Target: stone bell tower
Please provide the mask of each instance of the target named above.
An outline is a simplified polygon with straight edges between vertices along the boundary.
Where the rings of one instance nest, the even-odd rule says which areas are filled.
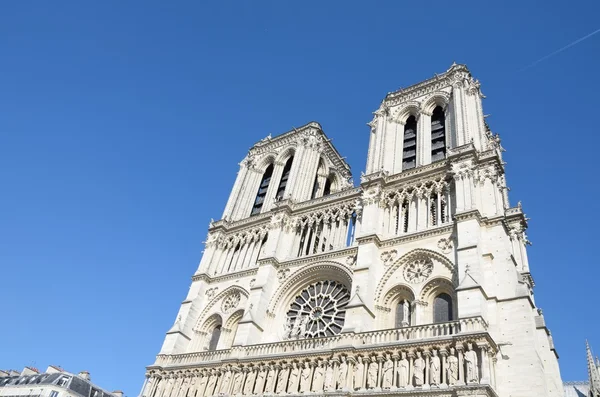
[[[534,298],[534,285],[527,257],[527,222],[521,204],[510,206],[499,135],[492,133],[483,116],[481,86],[464,65],[452,65],[445,73],[385,96],[371,123],[367,167],[358,187],[351,184],[349,168],[317,122],[256,142],[242,162],[222,218],[209,226],[205,250],[184,301],[154,363],[148,369],[142,397],[208,397],[213,396],[300,395],[471,396],[507,397],[562,396],[563,388],[552,338]]]

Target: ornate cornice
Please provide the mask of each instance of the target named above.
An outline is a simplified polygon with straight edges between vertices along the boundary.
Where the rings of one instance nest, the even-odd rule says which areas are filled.
[[[197,274],[192,277],[192,281],[205,281],[208,283],[216,283],[228,280],[237,279],[257,274],[258,268],[251,268],[235,272],[221,275],[214,277],[209,276],[208,274],[204,273]]]
[[[323,253],[306,256],[281,262],[278,262],[276,266],[280,268],[287,268],[309,264],[324,261],[328,261],[346,257],[353,255],[356,255],[358,251],[358,247],[349,247],[346,248],[330,251]]]

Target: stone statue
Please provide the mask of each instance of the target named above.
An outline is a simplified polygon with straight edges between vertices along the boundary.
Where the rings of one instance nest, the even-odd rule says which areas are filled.
[[[367,384],[369,389],[373,389],[377,387],[378,365],[377,361],[373,358],[370,363],[368,367],[367,378]]]
[[[394,384],[394,363],[392,360],[390,355],[388,353],[386,361],[383,363],[382,372],[382,389],[391,389]]]
[[[432,350],[432,356],[430,362],[430,385],[438,385],[438,387],[440,383],[441,363],[440,358],[439,358],[437,350],[433,349],[435,350]]]
[[[300,328],[302,320],[302,318],[298,315],[295,319],[292,326],[291,337],[292,338],[298,338],[300,335]]]
[[[467,351],[464,356],[466,364],[466,379],[467,383],[479,383],[478,362],[477,353],[474,351],[471,343],[467,343]]]
[[[303,316],[301,320],[298,333],[298,337],[305,337],[306,335],[309,322],[309,317],[307,316]]]
[[[207,396],[211,396],[214,394],[217,380],[218,380],[218,374],[216,370],[211,370],[211,373],[209,378],[208,381],[207,387],[204,395]]]
[[[283,364],[278,375],[278,379],[276,388],[276,392],[277,394],[281,394],[286,392],[287,383],[289,374],[289,368],[287,364]]]
[[[300,392],[305,393],[306,393],[310,392],[311,380],[311,370],[310,366],[308,362],[305,362],[301,372],[300,391]]]
[[[251,395],[253,391],[257,373],[254,369],[255,368],[250,367],[247,374],[245,384],[243,390],[243,394],[246,395]]]
[[[406,357],[406,352],[401,352],[401,358],[398,363],[397,369],[398,379],[398,387],[406,387],[409,383],[409,363]]]
[[[187,394],[188,394],[191,396],[195,395],[197,386],[198,378],[197,376],[193,376],[190,381],[188,390]]]
[[[270,367],[269,365],[269,370],[266,381],[265,388],[265,393],[267,394],[273,393],[274,391],[275,384],[276,380],[276,370],[275,368],[272,364]]]
[[[298,366],[297,362],[293,362],[292,364],[292,368],[290,373],[288,385],[287,390],[288,393],[296,394],[297,393],[299,389],[300,377],[300,369]]]
[[[239,395],[242,393],[243,381],[244,373],[241,369],[236,369],[233,378],[233,382],[232,395]]]
[[[409,326],[410,306],[409,302],[406,300],[404,300],[403,305],[403,318],[402,325],[406,327]]]
[[[261,365],[256,377],[254,389],[254,394],[261,395],[263,394],[267,373],[267,368],[265,365]]]
[[[312,391],[315,392],[319,392],[323,391],[324,381],[324,372],[325,370],[323,366],[323,362],[321,361],[320,360],[314,370],[312,387]]]
[[[283,339],[285,340],[292,339],[293,327],[292,319],[288,317],[284,325],[284,330]]]
[[[332,361],[327,367],[326,372],[325,370],[324,390],[327,391],[331,391],[335,390],[334,371],[334,365]]]
[[[229,394],[229,392],[232,376],[231,365],[228,365],[225,372],[224,372],[222,376],[221,383],[219,391],[224,394]]]
[[[337,390],[341,390],[345,388],[347,384],[348,366],[348,364],[345,356],[341,356],[336,378],[336,384]]]
[[[424,383],[424,378],[425,362],[422,357],[422,353],[419,351],[417,351],[417,357],[414,362],[414,376],[415,386],[422,386]]]
[[[447,359],[447,372],[448,384],[453,385],[457,383],[458,379],[458,360],[455,355],[455,350],[452,346],[450,349],[450,353]]]
[[[353,388],[354,390],[358,390],[362,388],[363,384],[364,370],[364,364],[361,356],[358,356],[357,362],[354,367],[353,374]]]
[[[199,396],[204,396],[204,394],[207,384],[209,375],[206,371],[202,371],[199,378],[197,391],[196,396],[201,397]]]

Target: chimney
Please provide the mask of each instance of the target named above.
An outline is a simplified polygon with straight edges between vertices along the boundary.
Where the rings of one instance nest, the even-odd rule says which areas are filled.
[[[61,368],[58,366],[49,365],[46,371],[47,375],[48,374],[60,373],[63,372],[62,368]]]
[[[114,391],[111,393],[117,397],[123,397],[123,391],[119,390],[115,390],[117,391]]]
[[[88,371],[82,371],[77,375],[81,378],[85,380],[90,381],[91,379],[90,375]]]

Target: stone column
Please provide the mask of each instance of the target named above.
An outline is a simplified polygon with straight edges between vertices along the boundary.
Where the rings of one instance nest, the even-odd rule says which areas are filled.
[[[430,386],[430,352],[426,350],[423,353],[425,360],[425,375],[423,388],[429,388]]]
[[[398,384],[398,373],[397,375],[398,367],[398,363],[399,355],[397,354],[393,354],[392,357],[394,363],[393,370],[393,375],[392,388],[395,388],[399,387]]]
[[[456,349],[458,353],[458,365],[459,375],[457,383],[457,385],[464,385],[465,383],[464,371],[465,371],[464,365],[463,352],[464,349],[463,346],[456,346]]]
[[[481,354],[481,372],[480,383],[485,384],[490,384],[490,362],[488,357],[488,353],[489,347],[487,344],[478,344]]]
[[[383,359],[382,355],[378,355],[377,357],[378,365],[378,369],[377,382],[376,387],[382,387],[382,365]]]
[[[447,385],[447,372],[446,374],[447,366],[447,357],[448,353],[446,349],[440,349],[441,361],[440,359],[441,365],[440,370],[442,375],[441,386],[444,387]]]
[[[413,388],[414,380],[414,361],[415,355],[412,351],[407,355],[409,359],[409,377],[408,382],[407,389],[411,389]]]

